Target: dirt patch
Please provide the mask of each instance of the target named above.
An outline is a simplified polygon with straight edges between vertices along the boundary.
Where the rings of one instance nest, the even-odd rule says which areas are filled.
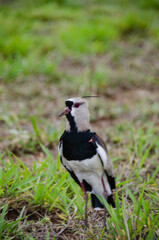
[[[36,239],[45,240],[48,233],[50,238],[56,237],[56,239],[86,239],[85,236],[90,233],[84,230],[84,221],[76,219],[75,213],[70,213],[67,221],[65,221],[61,218],[62,214],[59,209],[55,209],[50,211],[42,205],[43,206],[32,206],[25,200],[21,200],[17,199],[9,203],[7,214],[5,216],[5,220],[12,222],[18,220],[21,212],[24,207],[25,207],[19,227],[23,234],[27,236],[29,234]],[[94,211],[91,207],[88,210],[88,221],[89,229],[97,231],[97,229],[101,231],[103,227],[104,215],[104,211]],[[77,231],[77,229],[80,229],[80,232]],[[18,234],[16,239],[19,239]],[[109,214],[106,216],[109,217]],[[5,203],[5,198],[4,201]]]

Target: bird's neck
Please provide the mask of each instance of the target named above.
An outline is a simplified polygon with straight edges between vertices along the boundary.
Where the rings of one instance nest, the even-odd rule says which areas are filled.
[[[88,120],[89,119],[78,119],[78,120],[71,116],[72,115],[68,115],[66,116],[67,118],[66,127],[66,131],[71,132],[82,132],[86,131],[90,129],[90,124]]]

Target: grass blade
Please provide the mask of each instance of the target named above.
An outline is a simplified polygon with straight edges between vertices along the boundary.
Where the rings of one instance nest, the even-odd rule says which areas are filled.
[[[4,217],[5,217],[6,212],[8,208],[8,204],[5,204],[1,214],[0,221],[0,240],[2,239],[2,234],[4,229],[5,223]]]

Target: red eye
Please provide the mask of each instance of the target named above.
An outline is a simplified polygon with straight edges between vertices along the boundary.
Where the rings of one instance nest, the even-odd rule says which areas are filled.
[[[81,105],[79,103],[75,103],[74,106],[76,108],[77,108]]]

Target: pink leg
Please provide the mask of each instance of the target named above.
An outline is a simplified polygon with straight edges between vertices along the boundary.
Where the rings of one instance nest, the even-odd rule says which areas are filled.
[[[87,194],[83,181],[80,183],[82,189],[84,193],[85,205],[85,222],[84,220],[85,224],[85,228],[89,227],[87,225],[87,206],[88,198]]]
[[[104,191],[103,194],[106,200],[107,200],[108,195],[107,192],[104,181],[103,176],[101,179]],[[104,205],[104,226],[106,232],[106,208]]]

